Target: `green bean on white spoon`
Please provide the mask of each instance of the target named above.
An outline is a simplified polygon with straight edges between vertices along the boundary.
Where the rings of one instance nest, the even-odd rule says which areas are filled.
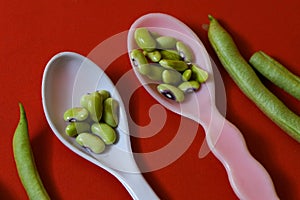
[[[166,98],[157,91],[152,80],[140,73],[133,60],[132,66],[139,80],[147,91],[160,103],[170,110],[195,121],[202,125],[205,131],[207,144],[212,152],[220,161],[224,166],[227,172],[230,183],[235,193],[239,198],[244,200],[251,199],[259,200],[272,199],[278,199],[271,179],[269,175],[262,165],[257,162],[250,154],[247,148],[243,137],[239,130],[222,116],[219,112],[215,104],[215,82],[210,58],[203,44],[193,31],[180,21],[173,17],[165,14],[157,13],[152,13],[143,16],[136,20],[132,25],[129,31],[127,42],[129,55],[133,50],[139,48],[134,37],[135,29],[143,27],[162,36],[169,36],[173,37],[187,45],[191,48],[194,54],[194,60],[193,62],[208,72],[208,78],[206,82],[202,84],[200,90],[187,95],[187,97],[180,103]],[[152,43],[151,47],[155,49]]]
[[[133,157],[130,143],[128,123],[125,108],[121,98],[115,86],[109,78],[100,67],[87,58],[75,53],[69,52],[63,52],[54,56],[48,63],[43,74],[42,87],[42,101],[45,115],[50,126],[57,138],[66,146],[75,153],[89,161],[104,169],[113,175],[123,184],[134,200],[143,199],[154,200],[158,198],[141,174],[137,166]],[[106,147],[105,151],[100,154],[91,153],[82,147],[71,137],[64,133],[66,125],[63,119],[64,112],[69,108],[79,106],[81,96],[85,94],[97,90],[106,90],[110,92],[112,97],[118,101],[120,108],[119,124],[116,130],[118,133],[118,139],[116,143]]]

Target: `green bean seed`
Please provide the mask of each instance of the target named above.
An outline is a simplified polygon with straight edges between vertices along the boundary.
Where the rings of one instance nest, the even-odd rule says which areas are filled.
[[[187,62],[192,62],[194,57],[191,49],[186,45],[183,42],[179,41],[176,44],[176,48],[182,58]]]
[[[87,93],[89,94],[85,94],[81,97],[80,101],[80,105],[84,108],[87,108],[87,104],[89,100],[90,97],[88,96],[91,94]]]
[[[165,83],[173,85],[178,85],[181,81],[181,77],[182,77],[181,73],[177,72],[179,71],[171,70],[164,70],[162,74],[162,81]]]
[[[170,49],[175,48],[177,40],[175,38],[168,36],[161,36],[157,38],[156,39],[157,45],[159,49]]]
[[[135,50],[132,50],[130,54],[130,58],[131,58],[135,67],[138,67],[140,73],[144,75],[148,74],[149,73],[148,68],[148,63],[147,59],[143,53],[139,50],[137,49],[133,49]]]
[[[160,61],[161,59],[161,55],[159,51],[158,50],[154,50],[156,51],[148,52],[145,53],[148,58],[153,62],[155,62],[155,63]]]
[[[105,144],[109,145],[114,143],[115,142],[117,137],[116,134],[115,130],[112,127],[105,123],[99,122],[101,123],[94,123],[91,127],[92,133],[93,133],[99,136],[103,140]]]
[[[163,67],[169,69],[173,69],[181,72],[186,70],[187,68],[188,70],[188,64],[183,61],[173,60],[169,60],[163,59],[158,63]]]
[[[181,102],[184,101],[184,92],[178,88],[174,86],[167,84],[166,84],[162,83],[164,84],[159,84],[157,87],[158,92],[165,96],[166,97],[177,102]]]
[[[153,39],[155,39],[161,36],[159,33],[151,31],[149,31]]]
[[[89,95],[89,99],[87,103],[87,110],[89,111],[91,119],[95,122],[99,122],[102,116],[103,110],[103,104],[102,106],[103,101],[102,97],[98,92],[94,92]]]
[[[151,73],[151,64],[146,64],[148,65],[143,65],[139,66],[138,71],[143,75],[147,75]]]
[[[105,100],[111,96],[109,91],[105,90],[99,90],[98,92],[102,97],[103,102]]]
[[[76,142],[81,146],[86,148],[90,150],[94,153],[98,154],[103,152],[105,149],[105,143],[97,136],[93,134],[89,133],[80,133],[76,138]]]
[[[75,108],[71,108],[66,111],[65,110],[64,116],[64,120],[67,121],[71,122],[82,121],[86,120],[88,118],[89,114],[88,110],[82,107],[73,107]]]
[[[192,70],[190,69],[185,70],[182,74],[182,80],[185,81],[189,81],[191,77],[192,73]]]
[[[149,79],[156,81],[161,81],[162,79],[162,74],[165,69],[165,68],[162,67],[158,65],[154,64],[150,64],[146,67],[148,67],[147,69],[149,70],[148,74],[146,74]]]
[[[258,51],[252,55],[249,61],[252,66],[263,75],[276,85],[284,90],[291,95],[300,100],[300,77],[297,76],[291,72],[280,63],[262,51]]]
[[[171,60],[181,60],[181,56],[179,54],[176,50],[161,50],[160,52],[162,59]]]
[[[186,93],[191,92],[197,91],[200,87],[200,83],[197,81],[189,81],[181,83],[178,87],[179,89]]]
[[[209,40],[212,46],[224,67],[238,86],[244,93],[247,97],[253,101],[261,110],[263,112],[280,127],[296,140],[300,143],[300,117],[287,108],[276,96],[267,89],[259,79],[253,69],[244,58],[243,58],[231,36],[219,23],[213,16],[209,15],[210,25],[209,23],[208,36]]]
[[[111,98],[107,98],[104,102],[103,120],[104,122],[114,128],[118,126],[119,120],[119,102],[114,99],[110,97]]]
[[[80,133],[85,132],[89,132],[90,130],[90,124],[85,122],[71,122],[71,123],[67,125],[65,129],[65,133],[69,136],[73,137],[78,135]]]
[[[147,51],[151,51],[155,50],[156,46],[156,42],[153,38],[148,29],[144,28],[137,28],[135,31],[134,35],[137,45],[142,49]]]
[[[194,64],[192,64],[191,67],[192,73],[195,77],[196,80],[200,83],[204,83],[208,78],[208,74],[207,72],[196,65]]]
[[[23,105],[19,102],[20,114],[20,118],[13,137],[13,152],[16,165],[18,173],[20,180],[26,191],[28,198],[32,200],[49,200],[50,198],[44,186],[37,170],[35,162],[33,153],[31,148],[29,135],[28,130],[28,124],[25,111]]]

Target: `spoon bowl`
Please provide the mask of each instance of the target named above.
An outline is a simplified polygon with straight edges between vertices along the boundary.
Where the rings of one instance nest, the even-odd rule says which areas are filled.
[[[158,199],[156,195],[147,183],[141,174],[135,162],[131,149],[129,129],[124,104],[116,88],[104,71],[89,59],[76,53],[70,52],[63,52],[54,56],[47,64],[43,75],[42,86],[42,102],[46,118],[51,128],[58,139],[72,151],[87,160],[106,170],[117,178],[125,187],[134,199],[146,199]],[[120,106],[119,120],[119,124],[116,130],[118,138],[115,144],[108,146],[102,154],[95,154],[77,144],[75,139],[65,134],[65,130],[66,124],[63,119],[63,113],[69,108],[79,106],[81,96],[89,92],[97,91],[103,89],[109,91],[112,97],[117,100]]]
[[[157,82],[152,81],[139,73],[132,60],[130,59],[134,71],[139,80],[146,90],[160,103],[168,109],[178,114],[191,119],[202,125],[206,134],[206,141],[210,150],[216,156],[226,169],[231,186],[237,196],[241,199],[278,199],[271,179],[269,175],[262,165],[255,160],[250,154],[247,148],[243,137],[239,130],[222,116],[215,105],[215,83],[211,60],[203,44],[194,32],[182,22],[172,16],[160,13],[151,13],[143,16],[136,20],[132,25],[129,31],[127,41],[129,55],[132,50],[139,48],[136,44],[134,37],[134,33],[137,28],[144,27],[150,31],[165,36],[171,36],[186,44],[192,49],[195,58],[193,62],[208,72],[209,76],[208,80],[202,85],[199,91],[186,95],[187,97],[183,102],[179,103],[166,98],[160,94],[156,89]]]
[[[192,119],[204,126],[209,122],[210,113],[207,113],[207,109],[199,111],[200,108],[214,106],[213,102],[215,102],[215,89],[213,71],[211,64],[210,58],[201,42],[195,34],[186,26],[181,22],[169,16],[161,14],[148,14],[136,20],[134,24],[131,27],[128,33],[128,51],[130,52],[134,49],[139,48],[134,39],[134,32],[137,27],[147,27],[148,30],[159,34],[160,35],[170,36],[175,38],[180,41],[184,41],[185,44],[189,46],[192,50],[197,52],[197,56],[192,61],[209,73],[209,77],[205,85],[201,85],[201,90],[187,95],[184,101],[180,103],[180,104],[164,97],[156,91],[157,82],[151,80],[145,76],[140,74],[136,67],[134,67],[134,72],[146,90],[160,103],[170,110],[176,113]],[[131,59],[132,67],[134,64]],[[201,101],[197,100],[201,99]]]

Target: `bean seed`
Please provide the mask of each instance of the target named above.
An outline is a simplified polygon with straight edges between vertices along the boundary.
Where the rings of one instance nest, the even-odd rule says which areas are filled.
[[[162,80],[163,82],[168,84],[175,85],[179,84],[181,82],[181,78],[182,76],[178,71],[172,70],[164,70],[162,74]]]
[[[186,93],[191,92],[197,91],[200,87],[200,83],[197,81],[189,81],[181,83],[178,87],[179,89]]]
[[[153,39],[155,39],[161,36],[159,33],[151,31],[149,31]]]
[[[71,123],[67,125],[65,129],[65,133],[69,136],[73,137],[78,135],[80,133],[84,132],[88,132],[90,131],[90,127],[89,123],[83,122],[71,122]]]
[[[162,79],[162,74],[165,69],[162,67],[158,65],[154,64],[150,64],[147,66],[147,70],[149,70],[148,73],[149,74],[146,74],[149,79],[156,81],[161,81]]]
[[[182,75],[182,80],[185,81],[189,81],[191,77],[192,73],[192,70],[190,69],[188,69],[184,71]]]
[[[161,59],[161,55],[159,51],[158,50],[154,50],[156,51],[148,52],[145,53],[148,58],[153,62],[159,62]]]
[[[139,68],[139,72],[144,75],[148,74],[150,72],[146,69],[148,69],[148,63],[147,59],[143,53],[139,50],[137,49],[135,49],[131,51],[130,56],[133,62],[134,66]]]
[[[104,122],[114,128],[118,126],[119,120],[119,106],[118,102],[114,99],[110,97],[111,98],[107,98],[104,102],[104,106],[103,119]]]
[[[97,136],[90,133],[81,133],[76,137],[76,141],[79,145],[89,149],[93,152],[97,154],[98,154],[104,151],[105,149],[105,145],[103,141]]]
[[[103,101],[102,97],[98,92],[94,92],[89,95],[89,99],[87,103],[87,110],[89,111],[91,119],[95,122],[99,122],[102,116],[103,108],[103,104],[102,106]]]
[[[83,108],[87,108],[87,104],[89,100],[89,95],[91,94],[87,93],[89,94],[85,94],[81,97],[80,102],[80,104]]]
[[[98,92],[102,97],[103,102],[105,100],[111,96],[109,91],[105,90],[99,90]]]
[[[182,102],[184,99],[184,92],[178,88],[174,86],[167,84],[166,84],[162,83],[164,84],[159,84],[157,87],[158,92],[165,96],[166,97],[172,100],[175,100],[177,102]]]
[[[176,50],[161,50],[160,52],[162,59],[173,60],[181,60],[181,56],[179,54]]]
[[[89,115],[89,113],[87,109],[80,107],[73,107],[75,108],[71,108],[67,110],[64,114],[64,120],[67,121],[72,122],[83,121],[87,119]]]
[[[183,61],[173,60],[169,60],[163,59],[158,63],[163,67],[169,69],[173,69],[181,72],[186,70],[187,68],[188,70],[188,64]]]
[[[191,49],[186,45],[183,42],[179,41],[176,44],[176,48],[182,58],[187,62],[191,62],[193,61],[193,57],[194,57]]]
[[[93,133],[99,136],[103,140],[105,144],[110,145],[108,144],[113,144],[116,140],[117,137],[116,134],[115,130],[107,124],[105,123],[99,122],[101,123],[94,123],[91,127],[92,133]]]
[[[156,40],[158,48],[163,49],[170,49],[175,48],[177,40],[175,38],[168,36],[161,36],[157,38],[156,39]]]
[[[156,43],[155,39],[152,38],[152,36],[148,30],[149,29],[143,28],[137,28],[135,31],[134,35],[137,45],[142,49],[148,51],[153,51],[156,47]]]
[[[198,83],[203,83],[208,79],[208,75],[207,71],[204,70],[197,66],[198,65],[192,64],[191,67],[192,72],[195,77],[196,80],[200,82]]]

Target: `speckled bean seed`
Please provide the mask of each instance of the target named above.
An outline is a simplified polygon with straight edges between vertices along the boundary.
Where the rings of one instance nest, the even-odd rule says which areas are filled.
[[[185,95],[184,97],[184,92],[178,88],[169,84],[159,84],[157,87],[158,92],[165,96],[166,97],[177,102],[181,102],[184,101]]]

